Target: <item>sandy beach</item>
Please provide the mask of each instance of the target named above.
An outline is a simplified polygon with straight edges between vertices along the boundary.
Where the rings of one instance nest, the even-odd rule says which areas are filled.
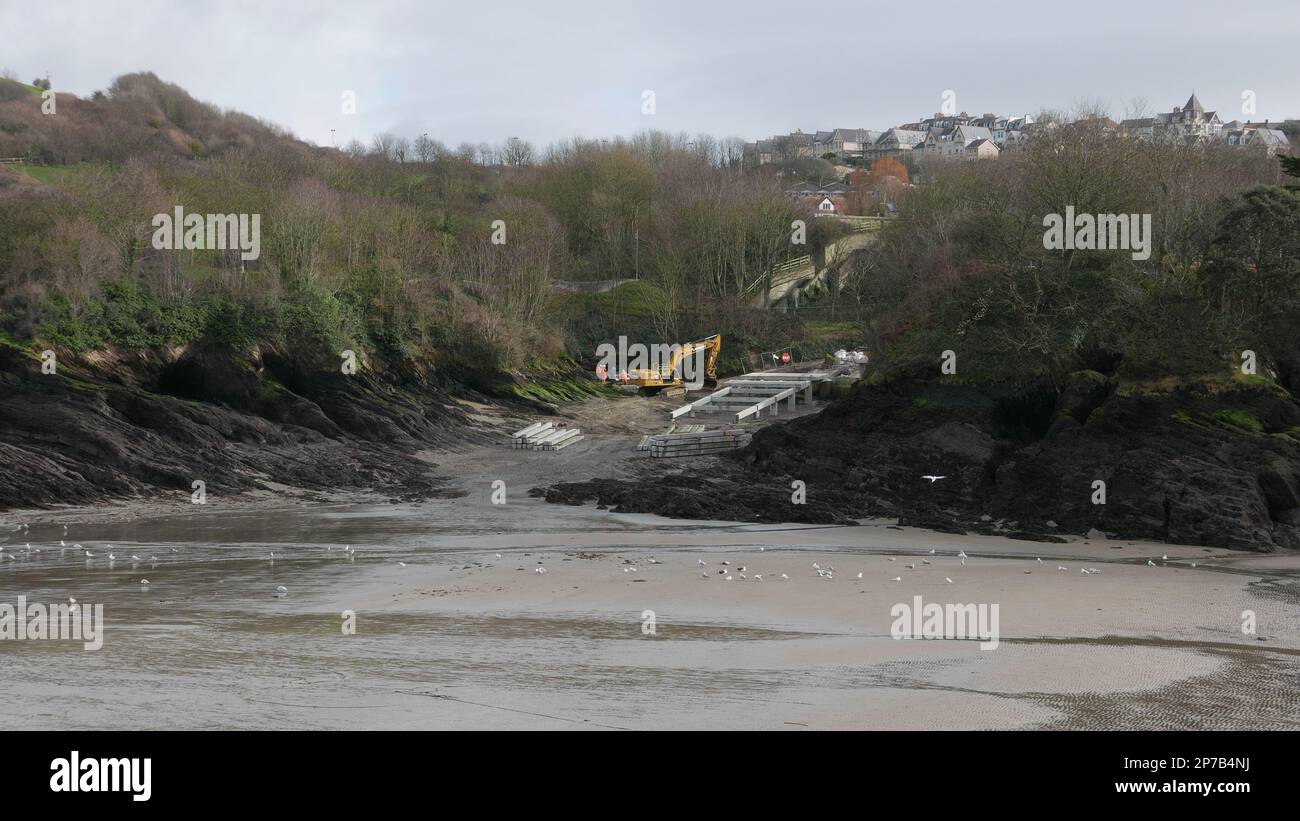
[[[1031,728],[1099,729],[1294,728],[1300,725],[1300,557],[1076,537],[1066,545],[936,533],[875,521],[856,527],[781,526],[675,520],[548,504],[526,494],[535,483],[582,476],[628,456],[630,437],[610,432],[556,454],[475,445],[432,457],[466,495],[416,504],[360,502],[230,505],[201,510],[140,505],[3,514],[0,602],[102,602],[106,625],[103,649],[87,652],[71,641],[0,641],[0,684],[10,696],[0,715],[1,728],[309,728],[954,729]],[[918,596],[928,603],[998,605],[999,646],[984,650],[975,639],[895,639],[891,609]],[[60,538],[96,552],[93,560],[59,546]],[[506,503],[492,504],[492,481],[505,481]],[[1242,631],[1251,612],[1256,632]]]

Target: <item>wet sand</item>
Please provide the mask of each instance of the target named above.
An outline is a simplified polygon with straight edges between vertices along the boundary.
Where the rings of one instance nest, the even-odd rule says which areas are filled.
[[[581,478],[627,453],[628,437],[595,436],[563,452],[546,454],[477,447],[434,458],[467,492],[463,498],[399,505],[368,502],[185,506],[162,509],[146,503],[91,510],[0,514],[2,552],[19,557],[0,560],[0,601],[103,603],[107,625],[104,647],[92,653],[69,641],[0,641],[0,729],[107,728],[655,729],[1300,728],[1300,557],[1118,541],[1046,544],[895,528],[883,521],[852,527],[778,526],[672,520],[550,505],[525,494],[536,482]],[[895,640],[890,608],[917,595],[929,602],[999,604],[1000,646],[983,651],[975,640]],[[58,548],[59,538],[91,548],[94,561]],[[492,480],[506,481],[506,504],[491,504]],[[344,610],[356,613],[356,635],[342,634]],[[1245,610],[1256,613],[1257,635],[1241,631]],[[654,611],[655,634],[643,633],[644,611]],[[819,576],[812,564],[835,568],[832,580]]]

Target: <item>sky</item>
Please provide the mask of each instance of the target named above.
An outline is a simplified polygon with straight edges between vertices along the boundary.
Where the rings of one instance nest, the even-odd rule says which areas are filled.
[[[412,138],[424,133],[451,146],[520,137],[541,145],[560,139],[624,136],[649,128],[755,139],[798,129],[886,128],[939,112],[945,92],[953,92],[957,111],[1017,115],[1099,101],[1119,120],[1141,99],[1149,112],[1181,106],[1192,92],[1225,121],[1243,118],[1243,93],[1253,92],[1255,119],[1300,117],[1300,1],[1092,0],[1086,3],[1037,0],[813,3],[716,0],[557,0],[282,2],[275,0],[40,0],[0,0],[0,64],[25,81],[48,74],[55,89],[85,96],[126,72],[149,70],[208,102],[275,122],[307,141],[326,146],[389,131]],[[344,112],[345,92],[354,94],[355,113]]]

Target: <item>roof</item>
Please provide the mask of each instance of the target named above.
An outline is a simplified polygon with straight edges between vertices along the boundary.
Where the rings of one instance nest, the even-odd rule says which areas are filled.
[[[1200,113],[1205,113],[1205,110],[1196,96],[1194,92],[1182,109],[1184,111],[1194,111]]]
[[[1254,139],[1269,145],[1289,145],[1289,140],[1286,134],[1279,129],[1265,128],[1257,128],[1254,132]]]
[[[973,149],[977,150],[981,145],[986,144],[993,145],[996,149],[996,144],[989,139],[983,138],[975,140],[965,147],[968,149]]]
[[[877,140],[877,144],[888,143],[892,136],[899,144],[915,145],[925,140],[926,136],[926,132],[917,130],[911,130],[899,128],[891,128],[882,134]]]
[[[978,126],[966,125],[959,125],[955,128],[959,130],[964,140],[968,141],[972,140],[991,139],[993,135],[988,128]]]

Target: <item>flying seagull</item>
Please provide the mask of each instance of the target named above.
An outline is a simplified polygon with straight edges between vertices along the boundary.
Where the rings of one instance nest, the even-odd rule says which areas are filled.
[[[931,484],[939,480],[943,479],[948,477],[942,475],[924,475],[920,477],[923,479],[929,480]]]

